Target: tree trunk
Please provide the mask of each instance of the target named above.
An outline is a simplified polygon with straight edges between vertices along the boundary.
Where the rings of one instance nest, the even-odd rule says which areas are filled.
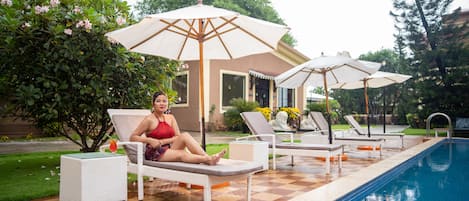
[[[431,31],[427,21],[424,14],[422,6],[420,2],[420,0],[415,0],[416,4],[422,24],[425,30],[427,39],[431,49],[431,52],[435,52],[437,53],[433,60],[438,68],[443,81],[446,87],[447,86],[448,86],[446,82],[446,73],[447,75],[446,69],[443,64],[443,63],[442,59],[437,51],[437,47],[436,40],[434,36],[434,33]]]

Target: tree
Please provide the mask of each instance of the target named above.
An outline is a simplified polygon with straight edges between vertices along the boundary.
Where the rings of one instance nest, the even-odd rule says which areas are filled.
[[[406,59],[401,58],[401,61],[408,61],[408,72],[412,72],[415,92],[417,98],[415,107],[420,119],[424,119],[433,112],[442,112],[452,116],[460,116],[469,114],[469,108],[467,105],[469,80],[467,78],[469,74],[469,46],[463,42],[467,40],[468,33],[467,20],[457,24],[456,20],[460,13],[460,8],[448,13],[448,8],[452,0],[439,1],[429,0],[416,0],[412,1],[398,0],[394,0],[394,11],[390,14],[395,17],[395,25],[399,33],[398,40],[399,50],[408,49],[409,53],[406,55]]]
[[[279,24],[285,24],[278,14],[273,8],[269,0],[258,0],[254,1],[250,0],[207,0],[203,1],[203,5],[213,5],[213,6],[230,10],[255,18]],[[141,17],[152,14],[164,12],[181,8],[189,6],[196,5],[198,1],[194,0],[143,0],[139,2],[138,1],[135,7],[138,12],[138,16]],[[296,40],[288,33],[282,38],[282,42],[283,41],[291,46],[296,46]]]
[[[384,99],[386,102],[386,114],[391,114],[392,118],[399,117],[398,122],[405,123],[405,115],[400,114],[399,108],[398,106],[402,104],[406,104],[408,99],[413,97],[411,96],[403,96],[403,94],[408,94],[410,90],[411,85],[406,82],[398,84],[395,84],[379,88],[369,88],[368,90],[369,98],[370,114],[379,115],[384,114]],[[380,69],[380,71],[388,72],[405,74],[407,73],[399,63],[399,56],[393,51],[388,49],[384,49],[373,53],[368,53],[359,57],[360,59],[365,60],[383,63],[383,65]]]
[[[135,53],[130,53],[122,46],[106,38],[104,34],[119,27],[126,26],[131,19],[127,17],[129,9],[125,2],[117,1],[72,0],[61,2],[57,0],[43,1],[16,1],[12,2],[7,0],[0,5],[0,74],[2,87],[1,94],[6,103],[1,112],[5,115],[15,116],[29,119],[46,132],[66,137],[81,147],[81,151],[86,152],[95,151],[108,139],[112,126],[106,111],[108,108],[137,107],[149,106],[151,93],[157,88],[165,88],[164,84],[175,70],[176,62],[154,57],[144,57]],[[80,137],[77,141],[70,136],[75,132]]]
[[[415,80],[414,82],[415,76],[412,79],[400,84],[404,90],[400,93],[401,99],[402,104],[398,104],[397,108],[397,112],[396,114],[398,118],[397,121],[398,124],[407,124],[409,123],[407,119],[408,114],[414,114],[417,110],[415,106],[419,103],[415,91]],[[396,39],[395,44],[394,51],[397,55],[397,60],[394,65],[398,66],[399,72],[404,74],[413,75],[415,74],[411,72],[410,63],[411,65],[411,60],[407,57],[408,53],[405,44],[405,40],[400,31],[394,35]]]
[[[334,98],[341,106],[339,113],[344,115],[351,114],[365,114],[365,104],[363,94],[364,94],[363,89],[346,90],[344,89],[333,89],[330,96]]]
[[[399,116],[399,111],[398,106],[407,102],[403,98],[403,91],[408,91],[409,86],[404,83],[402,84],[396,84],[388,86],[385,88],[368,88],[367,93],[369,97],[369,112],[372,116],[377,115],[382,115],[384,110],[383,95],[386,96],[387,113],[392,115],[394,118],[396,115],[400,118],[404,118],[402,123],[405,123],[405,114]],[[337,89],[333,91],[332,96],[342,104],[343,114],[352,114],[356,113],[365,114],[364,88],[360,89],[350,90]],[[369,61],[385,64],[380,69],[380,71],[406,74],[399,63],[399,56],[392,50],[388,49],[384,49],[374,52],[369,52],[358,57],[362,60]],[[386,90],[384,94],[383,90]]]

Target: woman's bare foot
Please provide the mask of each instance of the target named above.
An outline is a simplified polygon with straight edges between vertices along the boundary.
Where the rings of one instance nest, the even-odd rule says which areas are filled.
[[[220,158],[221,158],[226,154],[226,150],[225,149],[211,156],[211,158],[208,162],[207,164],[210,165],[215,165],[219,162]]]

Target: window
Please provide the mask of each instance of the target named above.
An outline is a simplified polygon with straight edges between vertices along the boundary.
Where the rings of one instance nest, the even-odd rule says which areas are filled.
[[[178,95],[175,101],[176,106],[177,105],[181,105],[188,104],[188,72],[183,72],[175,76],[172,82],[172,89],[176,91]]]
[[[278,95],[278,107],[294,107],[294,101],[295,103],[294,95],[295,97],[294,90],[295,89],[279,88],[278,88],[277,97]]]
[[[232,74],[222,73],[222,81],[221,79],[222,85],[222,107],[226,107],[231,106],[230,101],[235,98],[241,98],[245,99],[246,83],[246,75],[238,75]]]
[[[255,80],[255,91],[256,89],[255,97],[255,101],[259,103],[259,107],[270,107],[269,101],[270,99],[270,80],[269,80],[257,78]]]

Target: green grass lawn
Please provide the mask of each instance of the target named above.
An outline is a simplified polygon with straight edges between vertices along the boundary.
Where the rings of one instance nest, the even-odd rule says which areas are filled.
[[[60,156],[64,154],[76,153],[76,151],[66,151],[64,152],[46,152],[40,153],[12,154],[0,155],[0,200],[11,201],[22,201],[42,198],[59,194],[60,174]],[[207,147],[207,153],[211,154],[216,153],[224,149],[228,149],[228,144],[209,144]],[[129,174],[129,183],[136,180],[135,174]],[[223,158],[229,158],[228,153]],[[122,153],[121,149],[118,153]]]
[[[345,130],[350,129],[350,126],[347,124],[334,124],[330,127],[332,127],[332,130]]]
[[[59,177],[60,165],[60,155],[74,152],[69,151],[67,152],[49,152],[41,153],[19,154],[0,155],[0,200],[16,201],[17,200],[29,200],[58,194],[59,190],[59,183],[60,175]]]

